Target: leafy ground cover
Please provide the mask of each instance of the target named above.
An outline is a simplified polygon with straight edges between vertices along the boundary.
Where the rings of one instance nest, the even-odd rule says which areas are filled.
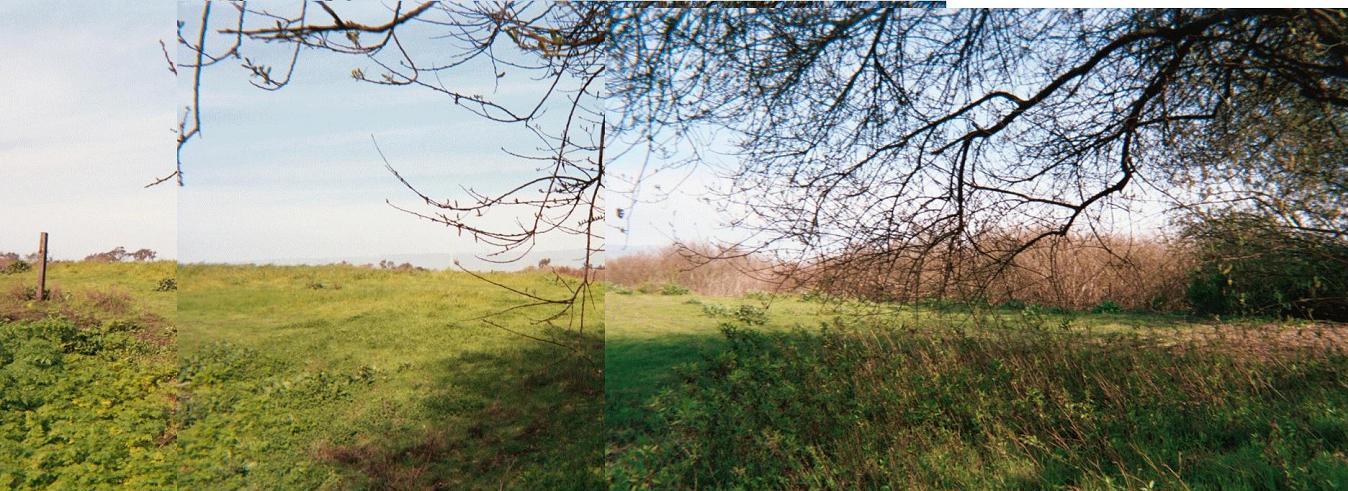
[[[60,262],[51,264],[48,279],[50,301],[37,300],[34,272],[0,276],[0,488],[96,489],[119,485],[135,488],[163,487],[173,482],[176,470],[166,433],[172,418],[176,358],[173,346],[174,293],[155,289],[161,280],[174,277],[174,263],[93,264]]]
[[[961,308],[940,305],[898,308],[809,302],[796,297],[717,298],[633,293],[609,297],[606,361],[607,473],[613,488],[706,488],[1027,489],[1058,487],[1089,489],[1341,489],[1348,484],[1348,338],[1342,325],[1259,321],[1219,324],[1101,309],[1094,313],[1056,312],[1024,305],[1013,308]]]

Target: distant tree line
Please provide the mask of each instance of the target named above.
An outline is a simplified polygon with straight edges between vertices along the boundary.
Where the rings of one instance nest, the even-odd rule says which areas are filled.
[[[118,246],[108,251],[92,254],[85,257],[83,261],[107,263],[120,262],[129,260],[140,261],[147,261],[154,260],[157,255],[155,251],[148,249],[140,249],[133,252],[129,252],[122,246]]]

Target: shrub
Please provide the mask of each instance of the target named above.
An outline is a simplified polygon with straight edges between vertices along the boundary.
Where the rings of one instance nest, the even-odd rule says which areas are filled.
[[[1106,300],[1095,306],[1091,311],[1092,314],[1114,314],[1121,313],[1123,309],[1120,305],[1111,300]]]
[[[716,318],[723,317],[728,317],[733,315],[733,311],[727,307],[718,304],[710,303],[704,303],[702,306],[702,310],[705,315]]]
[[[404,271],[402,272],[412,271],[421,272],[428,271],[428,269],[415,266],[410,263],[406,262],[399,264],[389,260],[381,260],[378,265],[380,269],[396,271]]]
[[[748,326],[758,326],[765,325],[768,319],[767,312],[764,308],[752,305],[741,305],[733,309],[725,306],[711,303],[702,303],[702,309],[704,314],[710,317],[719,318],[727,318],[736,320]]]
[[[153,291],[160,292],[177,291],[177,286],[176,279],[171,277],[166,278],[162,278],[158,283]]]
[[[1201,315],[1235,315],[1292,316],[1343,321],[1348,320],[1348,243],[1318,235],[1285,229],[1268,219],[1252,215],[1231,213],[1214,219],[1194,223],[1186,226],[1185,235],[1197,249],[1200,265],[1190,275],[1186,296],[1194,313]]]
[[[21,273],[29,271],[31,269],[31,265],[27,262],[19,259],[13,259],[15,260],[5,262],[1,268],[0,266],[0,274],[8,275]]]
[[[691,292],[689,289],[674,283],[669,283],[660,288],[660,295],[685,295]]]
[[[85,257],[84,261],[90,262],[107,263],[119,262],[130,256],[122,245],[111,250],[104,252],[92,254]]]

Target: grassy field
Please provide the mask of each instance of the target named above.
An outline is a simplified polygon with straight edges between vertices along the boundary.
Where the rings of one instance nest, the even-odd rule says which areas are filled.
[[[1008,489],[1058,487],[1089,489],[1341,489],[1348,485],[1348,364],[1343,326],[1251,320],[1219,325],[1176,317],[1112,312],[1084,313],[1054,312],[1032,306],[1017,309],[901,308],[809,302],[798,298],[729,298],[631,293],[608,297],[606,364],[607,471],[613,488],[735,488]]]
[[[500,288],[456,272],[389,271],[340,266],[310,267],[187,266],[180,269],[179,315],[185,414],[177,439],[192,465],[183,471],[188,483],[269,489],[359,488],[364,487],[461,489],[534,486],[563,489],[587,489],[602,484],[602,366],[567,355],[558,348],[505,332],[470,319],[516,305],[519,301]],[[493,280],[543,295],[562,290],[544,274],[493,274]],[[528,325],[541,312],[521,310],[497,318],[503,325],[537,335],[562,336],[567,343],[579,342],[574,336]],[[582,344],[599,360],[603,325],[591,315]]]
[[[540,311],[518,310],[494,319],[503,326],[581,348],[593,362],[471,319],[518,304],[508,292],[462,273],[382,270],[343,266],[307,267],[185,266],[165,263],[55,263],[50,273],[52,301],[36,302],[27,288],[33,274],[0,276],[0,428],[0,487],[85,489],[120,485],[132,488],[289,489],[410,489],[519,488],[592,489],[602,486],[602,317],[590,315],[584,335],[530,323]],[[492,274],[492,280],[544,296],[562,290],[548,275]],[[163,280],[176,276],[177,291],[158,291]],[[589,308],[602,313],[601,300]]]
[[[796,295],[774,296],[755,295],[749,298],[684,295],[641,294],[635,293],[610,295],[607,313],[605,395],[607,399],[606,422],[615,436],[640,426],[646,410],[641,403],[676,378],[674,367],[700,361],[705,353],[725,347],[725,339],[718,326],[725,321],[740,322],[735,313],[743,307],[750,317],[756,309],[762,309],[763,320],[749,319],[757,328],[766,331],[787,331],[797,328],[813,329],[838,317],[880,317],[882,321],[911,326],[973,327],[973,323],[1013,326],[1032,325],[1055,329],[1067,323],[1072,330],[1102,333],[1124,333],[1146,328],[1184,329],[1193,326],[1181,316],[1132,313],[1101,313],[1093,314],[1050,312],[1031,308],[1018,310],[995,309],[973,316],[964,309],[945,309],[826,303],[803,300]],[[717,314],[718,307],[732,311]]]
[[[515,311],[496,319],[504,326],[582,346],[593,362],[471,319],[518,304],[508,292],[461,273],[325,267],[186,266],[154,262],[117,264],[55,263],[50,272],[51,301],[35,300],[31,272],[0,276],[0,488],[196,487],[258,489],[473,488],[815,488],[1343,489],[1348,483],[1348,330],[1341,325],[1255,320],[1218,324],[1179,317],[1119,312],[1071,313],[1037,308],[903,307],[825,302],[794,296],[710,297],[686,294],[625,293],[595,304],[584,336],[529,324],[540,312]],[[545,295],[562,289],[546,274],[501,273],[491,279]]]

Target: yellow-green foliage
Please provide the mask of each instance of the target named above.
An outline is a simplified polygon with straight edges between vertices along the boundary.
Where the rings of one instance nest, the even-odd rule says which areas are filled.
[[[134,488],[162,487],[174,481],[173,450],[164,446],[170,424],[176,359],[171,344],[172,293],[154,292],[155,282],[174,275],[174,263],[94,264],[61,262],[50,265],[48,284],[53,293],[51,301],[42,302],[23,297],[21,292],[32,287],[33,273],[0,277],[0,488],[90,489],[119,485]]]

